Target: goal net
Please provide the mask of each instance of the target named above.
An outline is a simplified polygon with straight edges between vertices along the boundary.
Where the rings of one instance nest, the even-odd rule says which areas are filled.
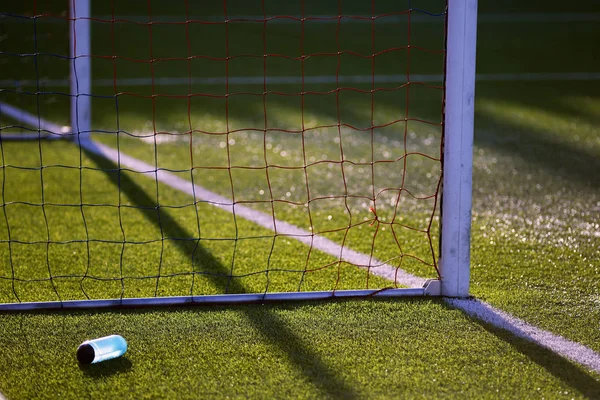
[[[471,169],[476,1],[308,1],[150,1],[141,3],[70,0],[66,2],[21,2],[0,13],[0,161],[0,309],[243,302],[360,296],[468,295]]]

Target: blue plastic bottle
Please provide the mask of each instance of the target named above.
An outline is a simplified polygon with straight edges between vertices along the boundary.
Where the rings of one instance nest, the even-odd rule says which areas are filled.
[[[111,335],[108,336],[83,342],[77,349],[77,359],[82,364],[91,364],[100,362],[118,357],[124,354],[127,349],[127,343],[124,338],[118,335]]]

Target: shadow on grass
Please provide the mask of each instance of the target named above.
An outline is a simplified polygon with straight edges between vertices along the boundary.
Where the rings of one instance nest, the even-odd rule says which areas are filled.
[[[259,310],[255,307],[244,307],[245,316],[248,316],[254,327],[271,343],[275,345],[282,351],[286,353],[290,362],[299,367],[303,373],[314,385],[322,393],[326,393],[328,397],[332,398],[349,399],[357,399],[359,397],[352,387],[347,384],[340,378],[317,356],[307,346],[302,343],[302,339],[297,335],[277,316],[272,312],[264,308]]]
[[[131,361],[126,356],[125,356],[114,359],[105,361],[100,363],[94,364],[79,364],[79,368],[83,373],[84,375],[95,378],[102,378],[111,376],[120,373],[125,373],[131,370],[132,365]]]
[[[580,366],[557,354],[551,350],[527,339],[515,336],[514,334],[504,329],[499,328],[472,316],[464,311],[463,312],[467,318],[483,327],[486,331],[509,344],[519,352],[524,355],[554,376],[580,393],[590,399],[600,399],[600,382],[588,373]],[[450,309],[456,309],[443,301],[441,304]]]
[[[574,145],[572,141],[546,129],[523,123],[517,115],[511,118],[476,109],[476,122],[475,145],[513,155],[522,159],[568,181],[578,181],[596,188],[600,188],[600,158],[597,154],[597,150]],[[562,85],[557,84],[542,86],[539,82],[528,84],[521,82],[515,84],[480,83],[477,87],[477,97],[501,104],[508,104],[516,108],[540,110],[554,116],[569,118],[574,125],[579,121],[590,126],[597,125],[600,121],[600,115],[592,115],[586,110],[569,103],[564,99],[589,97],[596,94],[600,96],[597,86],[579,82]]]
[[[200,240],[179,223],[163,208],[157,207],[156,195],[152,196],[145,191],[130,175],[121,172],[115,163],[99,155],[93,153],[82,148],[85,153],[112,182],[121,194],[125,195],[136,209],[143,214],[147,221],[157,226],[163,238],[167,238],[188,258],[196,273],[208,276],[212,284],[223,293],[246,293],[245,289],[239,282],[234,280],[229,270],[209,251],[200,244]],[[159,276],[156,283],[155,295],[157,295],[161,277]],[[144,175],[139,179],[148,179]]]
[[[286,354],[289,361],[314,384],[317,389],[333,398],[353,399],[358,397],[353,388],[349,386],[316,354],[278,317],[267,309],[258,310],[253,307],[242,307],[241,309],[252,324],[271,344]],[[132,204],[139,206],[146,219],[152,223],[157,225],[164,237],[173,238],[193,238],[192,234],[188,231],[163,209],[155,208],[157,202],[139,185],[127,175],[118,172],[118,166],[111,161],[85,150],[87,156],[102,170],[106,172],[108,177],[121,193],[127,195]],[[248,291],[241,282],[232,279],[228,268],[219,261],[197,241],[181,240],[173,240],[181,252],[191,259],[196,260],[201,260],[202,266],[210,270],[210,274],[206,275],[213,285],[223,293],[247,293]],[[96,376],[105,376],[104,367],[99,367],[96,371],[89,369],[87,373]],[[126,369],[126,359],[119,364],[115,363],[121,370]]]

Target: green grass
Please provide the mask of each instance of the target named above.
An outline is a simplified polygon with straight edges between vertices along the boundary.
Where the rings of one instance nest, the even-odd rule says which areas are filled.
[[[155,397],[182,398],[394,398],[456,398],[592,398],[600,394],[600,383],[583,370],[546,350],[476,322],[438,301],[424,300],[401,301],[357,301],[299,305],[216,307],[185,309],[109,312],[29,313],[17,315],[0,315],[0,327],[4,362],[0,368],[2,379],[12,383],[4,389],[9,398]],[[129,340],[129,348],[124,358],[77,369],[74,354],[81,338],[96,337],[118,331]]]
[[[116,166],[98,157],[82,155],[82,169],[59,166],[66,160],[76,160],[81,152],[70,142],[46,142],[40,145],[45,165],[53,165],[42,170],[7,168],[1,182],[6,204],[2,223],[4,260],[0,293],[3,302],[22,301],[94,298],[134,297],[176,295],[277,291],[345,289],[366,287],[367,271],[351,267],[286,237],[274,237],[271,232],[202,202],[193,205],[187,195],[163,188],[158,199],[161,209],[157,212],[156,183],[131,173],[116,173]],[[7,166],[18,158],[22,168],[32,167],[39,162],[40,151],[37,143],[7,143],[2,148]],[[370,287],[387,287],[392,284],[376,277],[369,277]]]
[[[600,378],[541,348],[473,320],[433,299],[161,310],[0,314],[0,390],[10,398],[60,397],[336,397],[592,398],[600,396]],[[423,234],[433,210],[432,200],[418,200],[433,194],[439,174],[440,89],[417,86],[374,94],[375,112],[371,116],[371,93],[305,94],[303,114],[299,97],[277,95],[231,95],[226,106],[224,98],[187,97],[188,91],[222,94],[225,86],[156,86],[157,97],[150,99],[151,87],[120,87],[116,97],[111,88],[96,87],[93,103],[96,139],[158,166],[182,171],[194,165],[194,182],[250,206],[364,252],[377,256],[421,276],[435,276],[432,266],[399,256],[399,250],[429,260],[432,256]],[[80,151],[70,143],[2,143],[4,208],[0,217],[0,277],[37,277],[38,284],[0,279],[0,301],[53,299],[63,298],[174,295],[272,290],[317,290],[366,286],[366,271],[335,263],[335,259],[269,232],[215,208],[129,172],[114,173],[115,165]],[[532,324],[600,351],[599,212],[600,202],[600,86],[598,82],[481,82],[477,85],[471,293],[477,297]],[[594,72],[600,68],[592,50],[599,31],[596,23],[495,22],[479,24],[478,72],[483,73],[554,72]],[[303,52],[337,52],[336,25],[306,23],[304,44],[297,25],[276,24],[268,26],[267,52],[297,57]],[[32,23],[2,24],[2,51],[67,53],[64,23],[37,24],[37,43],[22,31],[33,32]],[[57,123],[68,124],[68,97],[60,94],[66,89],[43,86],[44,94],[0,91],[0,99]],[[120,332],[131,344],[125,358],[78,370],[73,351],[82,340]],[[111,79],[115,65],[119,76],[188,76],[188,60],[147,63],[96,58],[93,65],[95,77]],[[367,24],[343,24],[339,45],[366,55],[405,36],[404,26],[378,25],[373,46]],[[33,57],[0,57],[3,71],[13,78],[63,78],[67,61],[39,54],[35,64]],[[152,58],[188,56],[184,28],[155,25]],[[508,2],[479,5],[482,12],[586,12],[594,4],[581,2],[567,10],[564,2]],[[116,54],[149,60],[150,46],[131,46],[133,42],[149,43],[147,26],[118,25]],[[249,28],[231,24],[231,54],[263,53],[262,25]],[[190,51],[223,57],[222,26],[196,26],[192,37],[214,37],[190,42]],[[442,54],[413,52],[412,73],[440,73]],[[407,60],[399,52],[377,56],[377,74],[402,74]],[[436,24],[414,24],[413,43],[441,49]],[[304,60],[305,75],[335,75],[337,58],[315,57]],[[340,58],[340,75],[371,74],[370,60],[346,54]],[[262,59],[231,59],[230,76],[263,75]],[[268,75],[299,75],[302,65],[286,59],[268,58]],[[95,54],[112,55],[109,27],[94,22]],[[190,64],[194,76],[222,76],[223,62],[197,59]],[[246,2],[231,5],[230,14],[262,14],[261,8]],[[265,13],[301,13],[294,4],[269,5]],[[306,13],[338,13],[319,2],[306,2]],[[177,15],[177,10],[152,2],[153,15]],[[260,85],[230,85],[230,92],[261,92]],[[344,5],[344,13],[371,13],[357,2]],[[394,204],[398,183],[407,176],[401,207]],[[271,85],[273,92],[299,92],[301,85]],[[306,85],[307,92],[335,90],[336,84]],[[389,287],[392,283],[370,276],[369,287]],[[433,123],[403,122],[408,94],[410,117]],[[95,2],[96,14],[110,14],[110,5]],[[431,232],[433,250],[437,251],[437,214]],[[10,221],[12,249],[8,252],[6,218]],[[373,199],[380,221],[371,227]],[[220,15],[221,8],[205,9],[205,15]],[[401,121],[369,132],[369,126]],[[59,14],[61,6],[37,11]],[[327,196],[348,194],[347,199],[329,200]],[[430,2],[419,7],[433,10],[440,5]],[[147,13],[119,7],[115,12]],[[351,86],[369,90],[369,83]]]
[[[598,207],[600,203],[600,183],[597,172],[600,167],[600,131],[598,127],[600,116],[597,100],[600,95],[600,85],[596,82],[565,82],[551,84],[510,84],[500,88],[496,85],[479,84],[477,116],[478,128],[476,138],[475,173],[472,287],[473,294],[533,323],[581,342],[599,351],[600,288],[598,284],[600,251],[600,236],[598,226]]]

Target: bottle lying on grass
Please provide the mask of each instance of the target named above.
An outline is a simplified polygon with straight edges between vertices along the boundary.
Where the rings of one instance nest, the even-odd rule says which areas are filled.
[[[77,349],[77,359],[82,364],[92,364],[97,363],[122,356],[127,351],[127,343],[125,339],[117,334],[108,336],[83,342]]]

